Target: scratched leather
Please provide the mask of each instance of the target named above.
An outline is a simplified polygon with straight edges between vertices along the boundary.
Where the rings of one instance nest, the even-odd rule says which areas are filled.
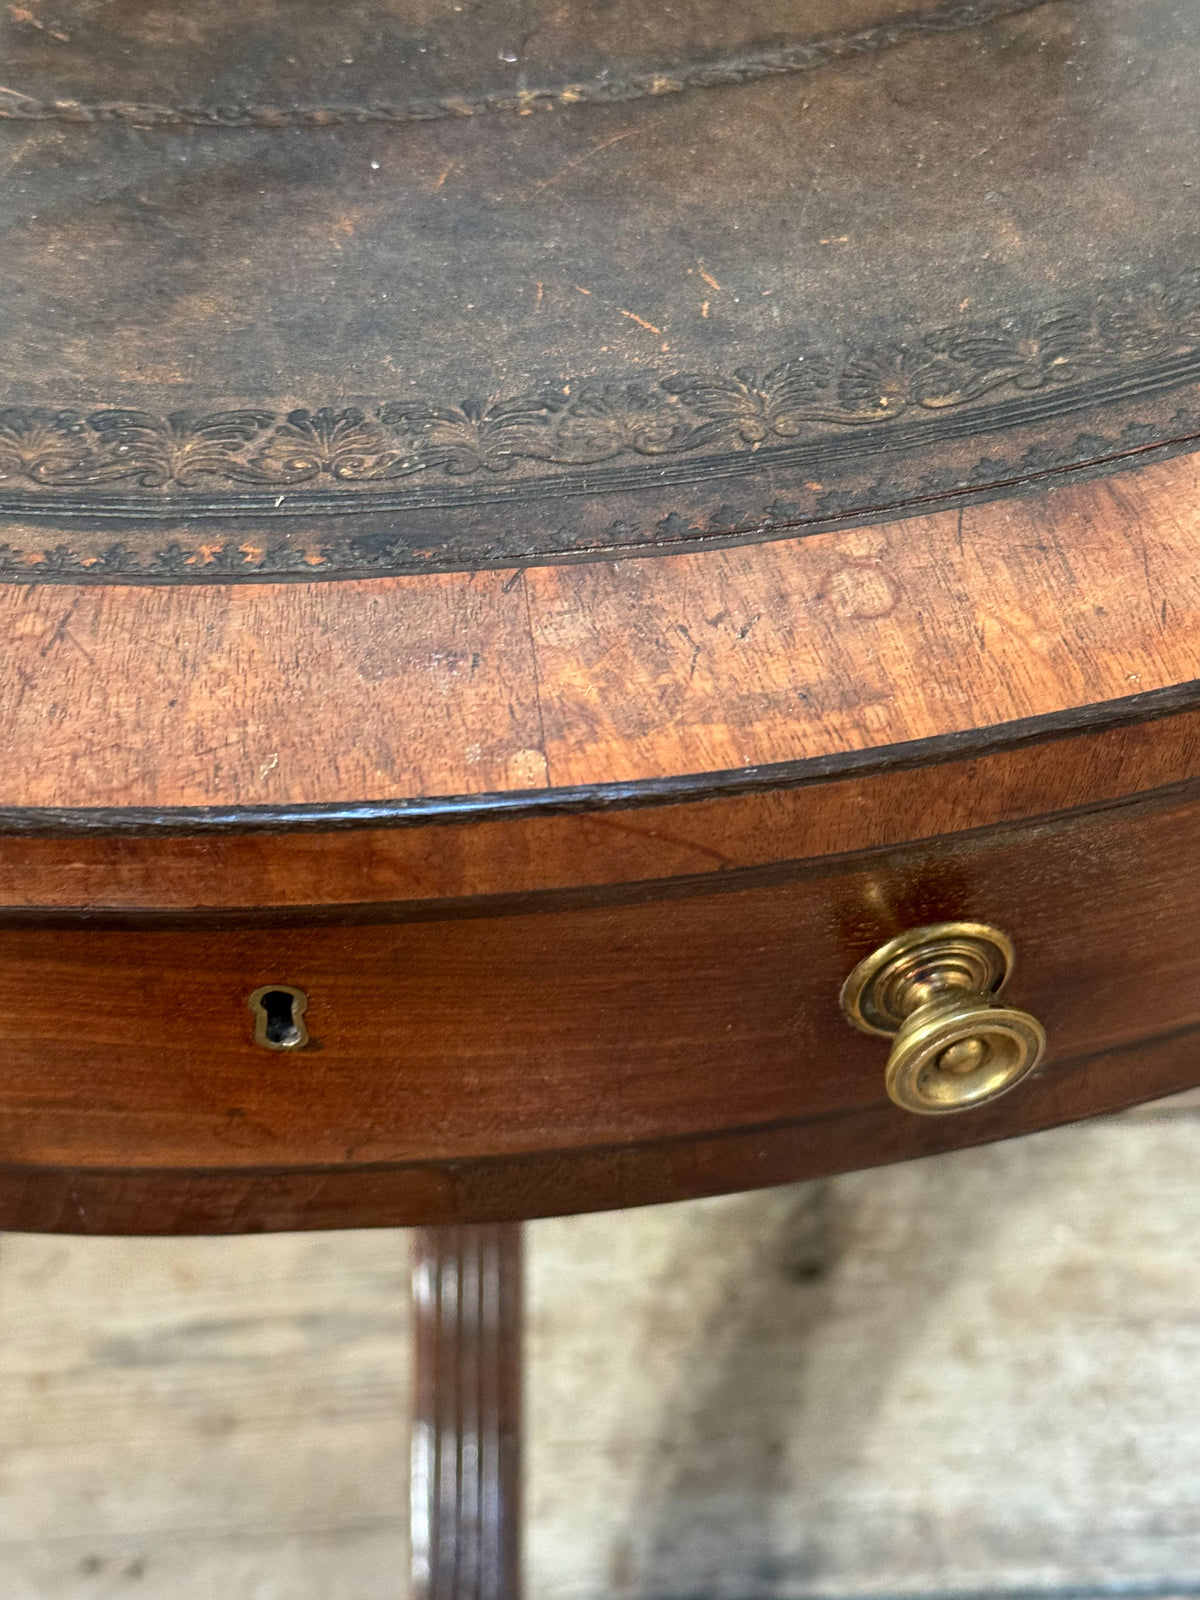
[[[1025,428],[1006,461],[1038,447],[1072,462],[1075,438],[1180,432],[1180,379],[1146,378],[1135,410],[1093,426],[1082,389],[1070,425],[1029,420],[1028,399],[1070,374],[1103,404],[1155,318],[1167,320],[1174,361],[1191,326],[1200,122],[1200,10],[1189,0],[1077,0],[948,6],[899,0],[597,5],[400,3],[338,6],[223,0],[185,6],[34,0],[5,12],[0,130],[0,404],[86,419],[103,408],[141,408],[162,431],[169,416],[254,407],[253,438],[226,476],[200,462],[190,485],[122,471],[113,429],[62,448],[49,466],[0,467],[8,543],[20,548],[69,501],[75,529],[91,495],[160,516],[197,488],[254,516],[325,504],[286,499],[302,478],[283,418],[361,410],[368,432],[303,478],[330,496],[437,485],[421,504],[569,472],[580,513],[556,511],[525,555],[650,534],[666,518],[696,522],[704,496],[687,488],[691,461],[747,463],[749,454],[791,448],[752,495],[713,491],[698,527],[765,527],[781,494],[793,527],[840,468],[787,463],[810,425],[845,456],[872,425],[875,457],[904,455],[904,494],[916,495],[925,436],[949,440],[947,418],[990,406],[977,430]],[[494,506],[456,514],[463,561],[503,554],[529,518]],[[553,427],[504,420],[492,456],[445,443],[453,429],[473,436],[487,407],[545,393]],[[997,449],[938,443],[963,485]],[[878,434],[907,383],[904,451]],[[592,473],[621,468],[601,511],[591,509]],[[860,466],[847,516],[882,472]],[[825,388],[799,404],[805,371],[820,371]],[[421,531],[429,550],[445,540],[437,511]],[[1068,337],[1100,307],[1104,333]],[[1138,331],[1117,350],[1125,299]],[[594,413],[615,411],[608,454]],[[756,417],[742,419],[738,386],[753,392]],[[656,490],[666,455],[678,489]],[[71,449],[98,465],[69,471]]]

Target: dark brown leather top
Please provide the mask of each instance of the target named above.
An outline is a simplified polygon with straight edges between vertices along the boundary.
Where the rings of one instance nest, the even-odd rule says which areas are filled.
[[[212,0],[186,5],[30,0],[3,10],[0,106],[0,576],[124,582],[381,574],[754,539],[920,511],[1194,446],[1200,435],[1200,287],[1195,176],[1200,166],[1200,9],[1190,0],[745,0],[691,0],[672,6],[464,0]]]

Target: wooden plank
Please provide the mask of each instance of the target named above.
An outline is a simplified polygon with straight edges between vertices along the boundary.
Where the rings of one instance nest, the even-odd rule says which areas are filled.
[[[0,1241],[0,1590],[20,1600],[93,1600],[153,1595],[156,1600],[212,1600],[215,1595],[293,1600],[355,1600],[402,1595],[405,1569],[408,1303],[405,1242],[390,1233],[224,1240],[72,1242],[11,1235]]]
[[[1200,1434],[1195,1415],[1200,1192],[1195,1181],[1197,1121],[1195,1111],[1157,1112],[1156,1122],[1092,1124],[1000,1147],[835,1180],[825,1190],[792,1190],[616,1216],[531,1224],[529,1600],[648,1600],[665,1595],[739,1596],[739,1600],[881,1596],[1194,1594],[1200,1577]]]

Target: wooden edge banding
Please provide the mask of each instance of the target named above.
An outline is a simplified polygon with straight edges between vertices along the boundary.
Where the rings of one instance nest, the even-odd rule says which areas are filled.
[[[808,537],[629,561],[419,575],[338,583],[160,588],[0,586],[0,623],[13,690],[0,715],[0,817],[6,830],[92,831],[365,825],[526,811],[674,801],[880,765],[978,752],[997,731],[1093,725],[1135,695],[1172,695],[1195,681],[1200,645],[1200,453],[1028,496]]]
[[[321,922],[369,920],[375,915],[433,915],[459,901],[666,881],[907,844],[993,826],[1114,804],[1200,779],[1200,709],[1174,710],[1171,698],[1138,696],[1140,721],[1021,740],[1012,747],[919,767],[898,759],[893,768],[862,774],[813,774],[808,782],[688,800],[661,795],[659,803],[428,826],[147,838],[0,835],[0,920],[47,912],[94,921],[104,913],[168,913],[194,923],[207,913],[288,914]]]
[[[1165,687],[992,726],[959,730],[894,745],[873,746],[798,760],[640,780],[504,792],[431,796],[393,801],[362,801],[327,805],[147,808],[135,805],[110,807],[0,807],[0,838],[121,839],[217,839],[225,837],[383,832],[619,812],[758,795],[853,778],[863,779],[1017,751],[1026,747],[1154,722],[1200,708],[1200,677]]]
[[[520,1221],[527,1218],[654,1204],[788,1183],[975,1146],[1112,1112],[1200,1085],[1200,1028],[1193,1026],[1157,1038],[1054,1064],[999,1102],[959,1116],[921,1119],[900,1111],[886,1102],[782,1124],[616,1147],[460,1161],[351,1168],[230,1170],[76,1169],[7,1165],[0,1168],[0,1230],[101,1235],[188,1235]]]
[[[518,1223],[417,1228],[412,1236],[414,1367],[411,1479],[412,1592],[415,1600],[518,1600],[520,1589],[522,1283],[522,1233]]]

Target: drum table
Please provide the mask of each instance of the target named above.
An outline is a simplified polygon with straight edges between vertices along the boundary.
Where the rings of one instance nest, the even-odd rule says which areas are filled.
[[[441,1600],[512,1600],[517,1589],[520,1219],[770,1185],[972,1145],[1095,1114],[1200,1083],[1200,10],[1192,0],[606,0],[201,0],[30,0],[4,9],[0,107],[0,611],[0,1226],[85,1233],[201,1233],[393,1225],[418,1228],[414,1547],[417,1592]]]

